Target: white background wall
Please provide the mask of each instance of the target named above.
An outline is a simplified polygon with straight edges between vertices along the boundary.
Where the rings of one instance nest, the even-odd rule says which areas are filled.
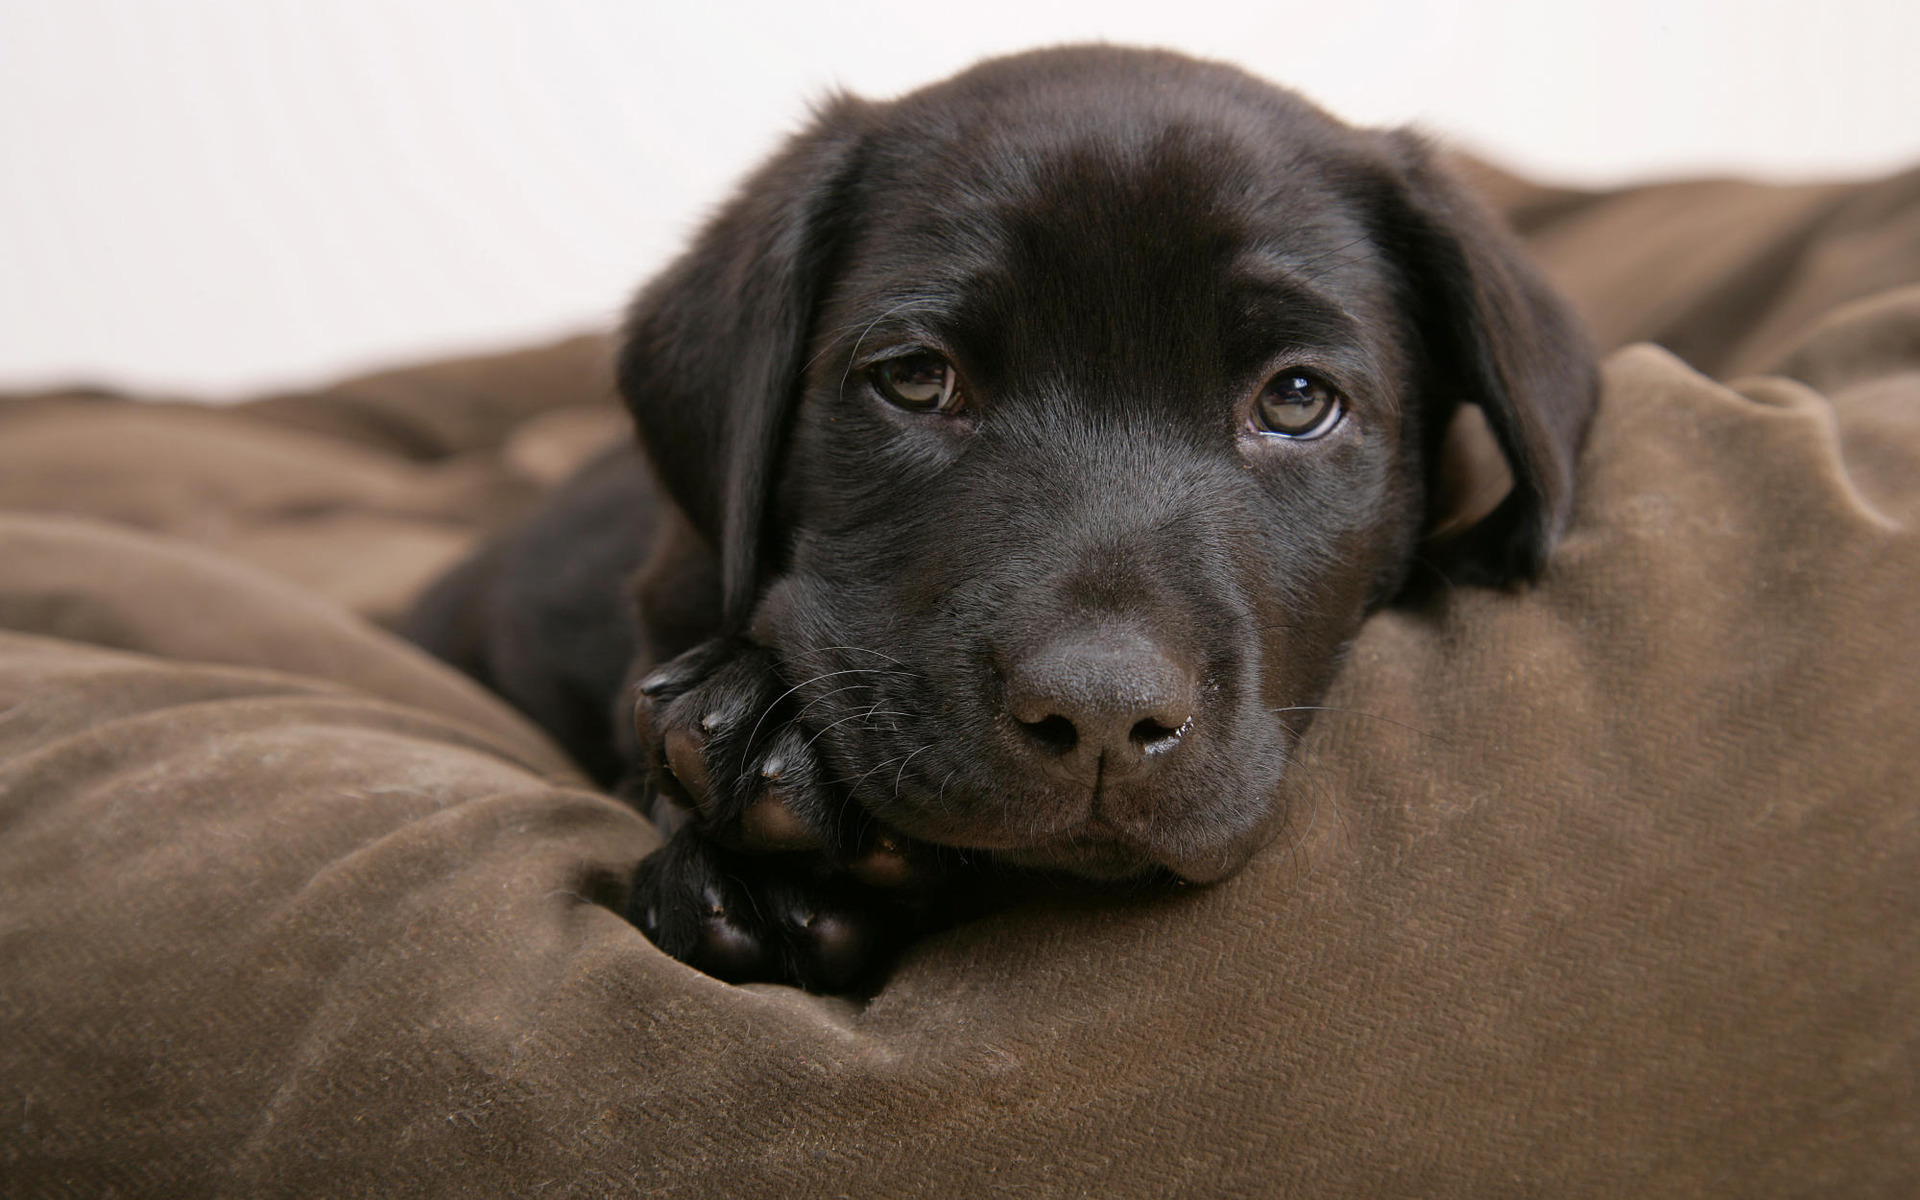
[[[230,394],[411,356],[532,338],[610,319],[635,281],[661,263],[739,173],[803,119],[808,101],[834,85],[883,96],[944,75],[985,54],[1075,38],[1155,43],[1237,61],[1359,122],[1417,122],[1536,174],[1581,182],[1721,169],[1785,178],[1862,174],[1920,160],[1920,4],[1910,0],[1728,0],[1424,4],[1409,0],[1252,4],[1202,0],[724,3],[702,0],[0,0],[0,386],[74,379]]]

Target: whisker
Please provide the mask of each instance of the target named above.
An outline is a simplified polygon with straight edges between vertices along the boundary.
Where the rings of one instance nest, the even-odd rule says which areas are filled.
[[[1349,241],[1324,252],[1305,261],[1287,268],[1287,274],[1299,277],[1301,272],[1348,250],[1369,240],[1370,235],[1362,234]],[[1310,281],[1318,275],[1306,275],[1302,281]],[[1352,261],[1363,261],[1370,255],[1363,255]],[[1335,263],[1329,270],[1336,269],[1345,263]],[[1376,249],[1369,253],[1378,253]]]
[[[1380,252],[1376,249],[1360,254],[1351,256],[1331,262],[1321,270],[1299,278],[1300,282],[1309,283],[1314,282],[1341,268],[1373,260],[1380,257]]]
[[[873,688],[878,685],[870,683],[855,683],[829,690],[812,699],[797,712],[795,716],[796,721],[805,716],[810,709],[828,697],[860,688]]]
[[[912,714],[891,710],[881,712],[876,709],[870,709],[866,712],[854,714],[842,718],[823,727],[810,738],[805,745],[810,748],[820,737],[833,728],[852,720],[870,719],[876,715],[885,715],[906,718]]]
[[[1429,571],[1445,586],[1448,603],[1456,602],[1459,590],[1458,586],[1439,565],[1421,555],[1416,555],[1412,559],[1413,563]]]
[[[830,678],[846,675],[865,673],[874,673],[881,670],[873,668],[851,668],[837,671],[821,673],[791,687],[772,700],[763,711],[744,744],[739,770],[745,772],[748,755],[760,729],[779,703],[803,688]]]
[[[862,323],[855,321],[822,333],[818,337],[822,348],[808,360],[802,371],[810,370],[817,362],[835,349],[841,337]],[[917,305],[932,307],[932,301],[923,297],[906,300],[867,322],[854,343],[854,349],[857,353],[859,343],[875,324],[896,312]]]
[[[895,799],[899,798],[899,792],[906,766],[911,762],[912,758],[932,747],[934,743],[929,742],[907,756],[896,773],[896,779],[893,789]]]
[[[1321,797],[1324,796],[1328,807],[1332,814],[1335,832],[1344,843],[1349,853],[1354,853],[1354,842],[1351,824],[1346,820],[1336,792],[1322,776],[1297,755],[1283,752],[1283,762],[1288,770],[1305,774],[1308,779],[1316,822]],[[1311,823],[1303,835],[1298,848],[1303,849],[1313,827]]]
[[[736,872],[727,871],[725,876],[735,882],[737,894],[743,894],[758,921],[765,923],[766,917],[759,907],[759,888],[756,881],[751,881]]]
[[[854,779],[836,777],[828,779],[828,782],[836,786],[845,788],[850,793],[872,775],[886,766],[903,761],[903,756],[895,756],[875,765]]]
[[[855,645],[832,645],[812,648],[796,652],[793,656],[815,655],[835,651],[850,651],[868,654],[896,663],[903,667],[908,666],[903,661],[881,652],[867,647]]]
[[[1386,723],[1443,743],[1448,741],[1445,737],[1381,715],[1365,711],[1329,706],[1289,706],[1266,710],[1270,715],[1291,712],[1330,712],[1362,716]],[[1295,733],[1289,726],[1288,732]]]
[[[904,301],[883,312],[868,323],[855,340],[849,352],[847,365],[838,389],[839,393],[843,396],[861,344],[876,325],[895,313],[915,306],[933,307],[933,302],[922,297]]]

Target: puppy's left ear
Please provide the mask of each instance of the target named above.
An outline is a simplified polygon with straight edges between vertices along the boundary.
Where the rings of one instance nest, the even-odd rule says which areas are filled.
[[[1423,430],[1429,501],[1426,556],[1455,581],[1500,584],[1533,576],[1543,567],[1571,509],[1576,458],[1597,401],[1598,377],[1594,352],[1578,318],[1529,263],[1517,239],[1441,166],[1418,135],[1399,130],[1385,136],[1396,177],[1378,235],[1402,265],[1421,336]]]
[[[851,203],[859,150],[872,105],[843,95],[824,104],[811,124],[744,182],[734,197],[715,214],[685,253],[640,293],[630,310],[618,362],[618,383],[656,472],[720,565],[724,626],[737,630],[748,618],[763,568],[765,511],[792,407],[796,403],[812,319]]]

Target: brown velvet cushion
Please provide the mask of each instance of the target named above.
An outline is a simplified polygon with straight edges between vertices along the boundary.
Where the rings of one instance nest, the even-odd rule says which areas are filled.
[[[0,518],[0,746],[0,1195],[1302,1195],[1912,1195],[1920,1181],[1920,797],[1914,784],[1920,671],[1920,292],[1818,281],[1826,306],[1800,320],[1792,280],[1759,301],[1730,284],[1741,268],[1680,238],[1643,288],[1656,308],[1678,295],[1739,295],[1745,317],[1716,309],[1670,336],[1737,346],[1777,323],[1772,360],[1790,375],[1719,385],[1651,346],[1612,355],[1571,532],[1541,585],[1511,594],[1469,589],[1373,620],[1311,735],[1289,834],[1228,884],[1171,898],[1039,901],[922,943],[864,1006],[772,987],[726,987],[662,957],[607,909],[655,834],[616,803],[583,790],[543,739],[460,680],[291,582],[295,571],[204,524],[207,512],[249,513],[263,537],[316,502],[248,507],[267,483],[208,493],[219,455],[106,456],[129,489],[200,496],[201,525],[45,474],[29,489],[0,468],[14,506],[122,519],[172,536],[41,514]],[[505,424],[436,456],[303,430],[347,468],[336,509],[473,528],[440,470],[510,478]],[[1604,221],[1609,204],[1649,204],[1649,191],[1558,197],[1531,230],[1600,228],[1627,253],[1665,229]],[[18,419],[80,421],[45,451],[85,464],[83,410],[130,421],[117,403],[46,400],[0,409],[0,456]],[[179,415],[181,446],[214,428],[282,450],[293,430],[271,414]],[[1604,263],[1604,247],[1566,234],[1548,264]],[[1602,330],[1633,323],[1596,302],[1584,294]],[[1802,227],[1802,252],[1822,259],[1825,235]],[[1917,219],[1888,209],[1873,237]]]

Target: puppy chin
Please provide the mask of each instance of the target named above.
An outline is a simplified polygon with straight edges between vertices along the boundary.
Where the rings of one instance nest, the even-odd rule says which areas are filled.
[[[1153,857],[1134,847],[1118,841],[1075,840],[1049,843],[1034,846],[996,850],[993,857],[1008,864],[1025,868],[1066,873],[1097,882],[1123,882],[1139,879],[1159,873],[1163,868]]]
[[[1011,865],[1070,874],[1095,882],[1116,883],[1169,875],[1186,883],[1211,884],[1235,872],[1250,858],[1253,847],[1236,847],[1217,852],[1193,854],[1147,849],[1122,840],[1080,837],[1028,846],[995,850],[996,858]]]

